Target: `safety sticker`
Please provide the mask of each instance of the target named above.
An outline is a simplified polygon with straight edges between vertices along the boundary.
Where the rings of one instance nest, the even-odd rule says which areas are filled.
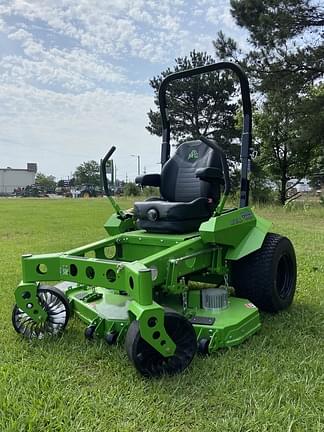
[[[256,306],[252,303],[247,303],[243,305],[246,307],[249,308],[256,308]]]

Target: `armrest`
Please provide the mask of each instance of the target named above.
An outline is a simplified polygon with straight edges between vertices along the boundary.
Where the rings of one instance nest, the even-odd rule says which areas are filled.
[[[135,179],[135,183],[144,186],[152,186],[159,187],[161,182],[161,178],[160,174],[144,174],[146,175],[136,177]]]
[[[223,181],[223,174],[221,170],[221,169],[213,167],[209,167],[205,168],[201,168],[197,169],[195,173],[197,177],[201,180],[207,181],[208,182],[212,182],[216,180],[220,180]]]

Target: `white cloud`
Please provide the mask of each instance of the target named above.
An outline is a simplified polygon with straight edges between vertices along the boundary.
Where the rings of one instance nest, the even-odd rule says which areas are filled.
[[[212,52],[211,41],[221,27],[232,31],[233,22],[229,14],[229,1],[199,0],[65,0],[0,0],[0,30],[4,48],[0,63],[0,136],[1,164],[24,166],[27,160],[39,162],[41,169],[49,174],[66,175],[79,163],[87,159],[100,157],[109,145],[116,144],[119,150],[116,156],[120,176],[125,176],[126,170],[130,176],[136,175],[136,164],[128,155],[132,153],[142,154],[142,163],[149,171],[158,168],[155,164],[159,159],[159,139],[148,134],[145,129],[147,118],[146,114],[153,102],[153,93],[148,96],[140,91],[144,79],[158,73],[168,65],[172,66],[174,58],[187,54],[193,49]]]
[[[27,160],[38,162],[41,170],[47,173],[52,173],[58,177],[69,175],[71,170],[84,160],[93,159],[98,160],[111,145],[117,145],[117,151],[115,157],[119,176],[125,178],[126,171],[131,178],[136,175],[136,161],[132,164],[130,154],[136,152],[142,156],[142,165],[152,169],[159,169],[155,164],[159,159],[159,139],[148,135],[143,126],[147,112],[152,104],[152,97],[120,92],[113,93],[101,90],[97,90],[77,95],[63,94],[23,86],[3,85],[0,88],[0,125],[1,133],[0,142],[2,165],[7,166],[13,166],[13,159],[16,166],[24,167]],[[12,147],[12,141],[17,147]]]
[[[13,82],[34,82],[53,86],[54,85],[69,91],[81,91],[97,87],[97,83],[122,82],[125,78],[121,68],[114,67],[108,63],[103,61],[95,54],[87,52],[83,49],[75,48],[69,50],[56,48],[46,49],[43,47],[42,43],[35,41],[32,34],[23,29],[20,29],[9,34],[7,38],[20,42],[25,56],[10,55],[4,56],[0,62],[0,72],[2,75],[2,80],[8,83]]]
[[[184,54],[184,50],[190,42],[194,42],[204,30],[203,18],[214,24],[217,16],[222,15],[224,25],[232,25],[228,9],[228,1],[222,1],[215,6],[195,0],[189,3],[179,0],[94,0],[90,1],[74,0],[65,1],[39,0],[28,1],[16,0],[8,0],[2,8],[2,13],[8,16],[21,16],[33,22],[41,21],[49,28],[61,35],[72,38],[79,43],[81,47],[101,55],[105,54],[117,59],[130,54],[135,57],[141,58],[151,62],[163,63],[169,58],[172,52],[172,57]],[[196,32],[193,39],[191,29],[188,28],[188,24],[197,13]],[[208,37],[214,37],[216,32]]]
[[[1,9],[0,10],[0,33],[5,33],[7,30],[7,26],[4,19],[1,16]],[[1,8],[1,5],[0,7]]]
[[[217,6],[211,6],[207,8],[206,17],[207,21],[208,21],[213,24],[217,25],[221,25],[223,27],[227,27],[231,28],[235,25],[235,21],[231,15],[229,7],[229,1],[225,0],[222,0],[217,2]]]
[[[8,34],[8,38],[14,40],[20,41],[24,41],[30,39],[32,39],[32,34],[21,28],[22,29],[18,29],[18,30]]]

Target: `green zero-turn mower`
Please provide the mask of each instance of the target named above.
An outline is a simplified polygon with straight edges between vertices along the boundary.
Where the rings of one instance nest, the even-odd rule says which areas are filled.
[[[189,365],[197,351],[206,354],[221,348],[237,345],[261,328],[259,310],[274,312],[287,308],[292,302],[296,284],[296,260],[293,246],[287,238],[269,232],[271,223],[257,216],[248,205],[252,118],[248,80],[241,68],[233,63],[223,62],[171,74],[165,78],[160,87],[159,96],[162,124],[161,174],[146,174],[136,179],[138,184],[160,187],[160,197],[134,203],[133,211],[122,211],[110,194],[106,173],[106,164],[116,147],[112,147],[101,163],[102,176],[105,192],[116,212],[105,223],[108,238],[61,253],[22,256],[22,281],[15,292],[16,305],[13,310],[12,320],[15,330],[28,338],[41,338],[62,333],[72,311],[86,324],[85,335],[88,339],[104,337],[108,345],[124,343],[129,359],[143,376],[156,376],[181,372]],[[170,157],[170,125],[167,108],[166,91],[172,81],[229,68],[238,76],[241,88],[244,120],[241,147],[241,171],[240,202],[238,208],[226,208],[225,204],[230,190],[229,170],[224,152],[215,141],[202,137],[198,140],[185,142],[178,146],[174,155]]]

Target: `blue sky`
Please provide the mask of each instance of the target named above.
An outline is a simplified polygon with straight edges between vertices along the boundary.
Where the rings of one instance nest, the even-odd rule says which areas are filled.
[[[188,54],[193,49],[213,53],[212,42],[219,30],[239,40],[242,47],[246,46],[246,36],[234,23],[229,11],[229,1],[221,0],[4,0],[0,2],[0,167],[25,167],[27,162],[37,162],[41,172],[55,175],[57,179],[68,177],[78,164],[89,159],[98,160],[111,145],[117,146],[115,157],[118,178],[133,178],[136,174],[136,159],[129,154],[140,154],[143,167],[152,172],[159,169],[160,139],[149,134],[145,129],[147,122],[146,114],[153,105],[153,92],[147,81],[175,62],[174,58]]]

